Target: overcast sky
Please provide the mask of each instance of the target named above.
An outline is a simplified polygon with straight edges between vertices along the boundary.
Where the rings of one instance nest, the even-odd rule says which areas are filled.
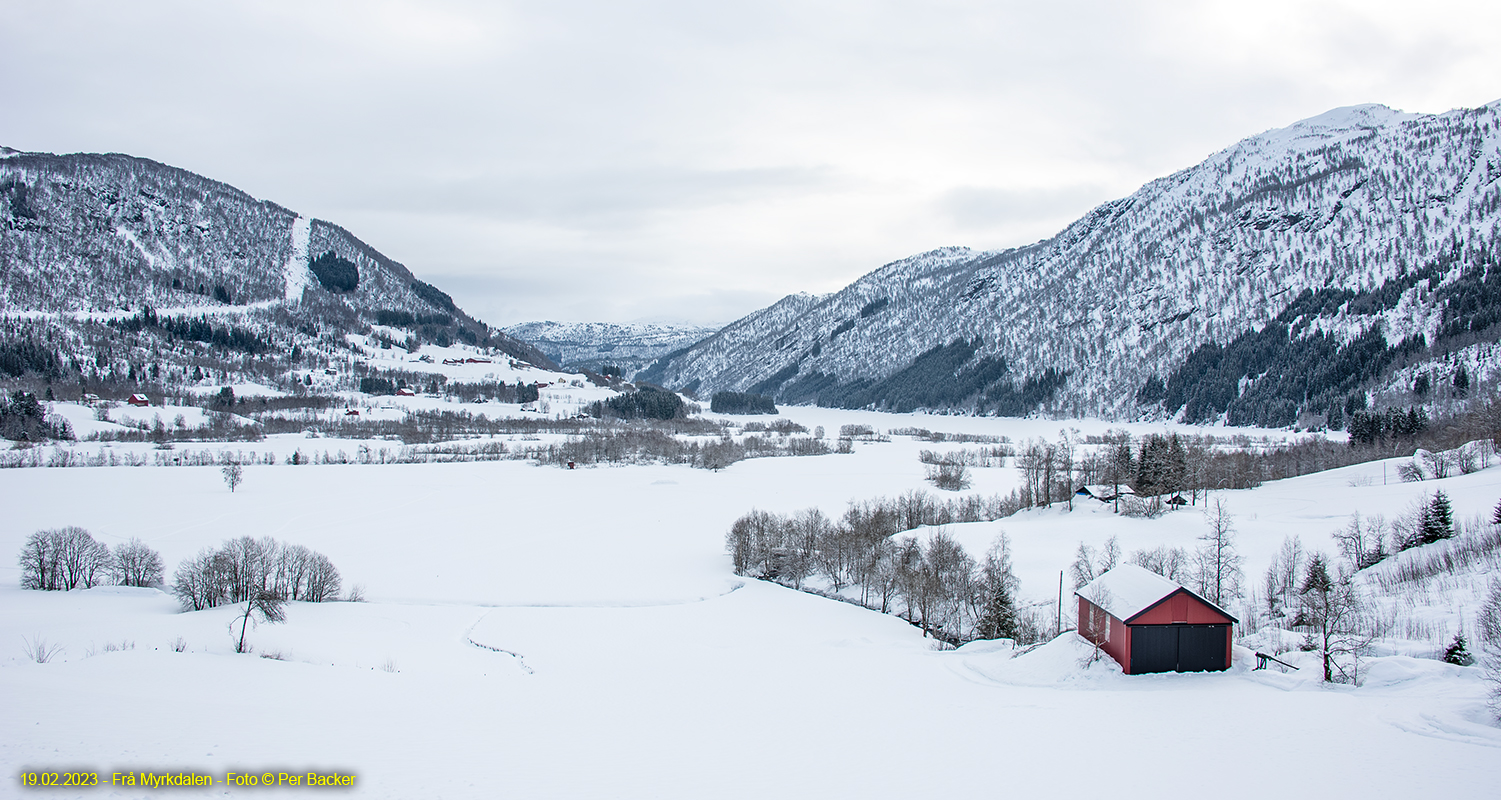
[[[1259,0],[1255,2],[1026,2],[946,0],[736,2],[587,0],[531,2],[278,2],[0,0],[0,144],[35,152],[125,152],[187,168],[308,215],[334,221],[453,295],[463,308],[494,325],[530,320],[727,322],[794,291],[830,292],[888,261],[947,244],[992,249],[1043,239],[1091,208],[1251,135],[1344,105],[1372,102],[1424,113],[1480,105],[1501,97],[1501,2]]]

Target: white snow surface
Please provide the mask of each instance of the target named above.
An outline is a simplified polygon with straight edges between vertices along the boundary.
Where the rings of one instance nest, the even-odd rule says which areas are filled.
[[[723,538],[733,520],[754,507],[785,514],[814,504],[835,515],[850,501],[927,488],[918,451],[949,446],[900,436],[856,445],[854,455],[746,460],[716,473],[673,465],[555,469],[515,461],[411,465],[245,466],[243,485],[230,494],[215,466],[0,469],[0,552],[15,554],[35,530],[80,524],[110,546],[137,537],[162,553],[169,572],[183,559],[234,536],[272,536],[326,553],[368,603],[290,604],[287,623],[251,628],[252,655],[235,655],[229,629],[235,607],[185,613],[162,591],[111,587],[69,592],[21,591],[15,561],[0,560],[0,752],[11,781],[23,769],[151,770],[352,772],[357,798],[757,798],[782,795],[881,798],[989,796],[1096,798],[1102,776],[1133,774],[1169,749],[1178,777],[1236,799],[1288,791],[1307,796],[1386,798],[1430,797],[1439,785],[1458,796],[1488,796],[1501,778],[1501,733],[1487,713],[1479,670],[1398,654],[1368,660],[1362,687],[1322,685],[1314,654],[1288,654],[1296,672],[1251,671],[1250,651],[1239,648],[1227,673],[1129,676],[1072,633],[1025,652],[1002,640],[943,651],[901,619],[732,574]],[[1247,575],[1254,584],[1287,534],[1331,553],[1330,534],[1354,511],[1392,513],[1442,487],[1460,517],[1487,511],[1501,494],[1501,467],[1427,483],[1382,485],[1380,462],[1215,495],[1231,507]],[[1121,518],[1090,500],[948,530],[977,555],[1003,530],[1010,536],[1023,602],[1050,602],[1079,541],[1098,547],[1115,534],[1125,549],[1194,544],[1205,523],[1193,507],[1155,520]],[[927,417],[794,408],[785,413],[808,427],[857,423],[1031,436],[1056,432],[1059,421]],[[171,796],[272,797],[313,792],[221,785]],[[1019,477],[1011,467],[974,470],[976,492],[1008,491]],[[47,793],[48,797],[158,797],[162,792],[121,787]],[[39,636],[65,649],[48,664],[27,661],[24,641]],[[271,438],[228,448],[322,447],[331,440]],[[1159,796],[1157,783],[1124,781],[1109,790],[1124,797]],[[1066,424],[1099,433],[1107,424],[1084,419]]]
[[[1133,564],[1121,564],[1107,571],[1076,591],[1077,593],[1120,620],[1128,620],[1182,587],[1177,582]]]
[[[291,237],[292,251],[284,267],[285,277],[285,301],[290,302],[300,302],[304,291],[310,285],[309,248],[311,233],[311,220],[304,216],[298,215],[291,228]]]

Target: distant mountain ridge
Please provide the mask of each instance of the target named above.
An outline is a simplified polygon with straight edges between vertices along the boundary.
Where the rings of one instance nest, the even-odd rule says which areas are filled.
[[[616,367],[624,378],[629,379],[639,370],[664,355],[695,343],[715,333],[716,328],[690,325],[637,323],[570,323],[547,321],[534,321],[502,327],[505,333],[534,345],[555,362],[568,368],[587,369],[598,373]]]
[[[303,217],[273,202],[256,199],[232,186],[153,161],[121,154],[53,154],[0,149],[0,313],[59,317],[87,313],[121,316],[144,308],[240,319],[290,347],[299,336],[315,338],[319,332],[357,332],[382,321],[411,329],[414,335],[436,341],[450,340],[491,347],[539,365],[551,365],[541,352],[470,317],[449,296],[334,223]]]
[[[1363,373],[1359,357],[1339,355],[1358,341],[1385,368],[1422,356],[1444,336],[1451,346],[1498,338],[1483,309],[1501,305],[1491,278],[1501,220],[1501,113],[1500,101],[1478,108],[1425,116],[1369,105],[1340,109],[1246,139],[1192,167],[1149,183],[1128,197],[1103,204],[1053,237],[1028,246],[993,252],[944,247],[886,265],[829,296],[794,295],[746,317],[642,373],[671,387],[768,393],[785,402],[817,402],[825,405],[1122,418],[1179,413],[1198,378],[1188,367],[1229,388],[1195,406],[1194,415],[1210,421],[1250,395],[1262,398],[1241,416],[1258,424],[1289,424],[1300,415],[1364,404],[1379,375]],[[1302,388],[1268,370],[1293,362],[1316,334],[1327,357],[1343,359],[1339,374],[1302,374]],[[1283,326],[1270,354],[1231,344],[1274,323]],[[1454,317],[1466,303],[1483,311]],[[1301,312],[1278,322],[1297,301]],[[1381,347],[1370,351],[1373,325]]]

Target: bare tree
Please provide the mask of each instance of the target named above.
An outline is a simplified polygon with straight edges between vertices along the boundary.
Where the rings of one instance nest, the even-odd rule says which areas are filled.
[[[1159,546],[1153,550],[1135,550],[1129,558],[1129,562],[1180,583],[1190,582],[1189,569],[1191,562],[1188,552],[1180,547]]]
[[[1280,550],[1273,558],[1264,579],[1264,587],[1268,613],[1274,617],[1285,616],[1294,604],[1299,592],[1299,583],[1302,577],[1306,555],[1299,536],[1285,537]]]
[[[85,528],[69,526],[63,528],[39,531],[29,537],[19,558],[22,574],[21,583],[23,588],[47,590],[71,590],[77,588],[90,588],[108,581],[113,574],[114,560],[107,546],[95,541]]]
[[[23,589],[44,590],[56,590],[60,588],[59,571],[58,543],[53,531],[38,531],[31,535],[23,547],[19,560],[21,571],[21,585]]]
[[[285,621],[284,599],[273,591],[260,590],[247,600],[245,611],[238,619],[241,629],[236,647],[236,653],[246,653],[246,645],[245,641],[247,628],[254,621],[252,617],[259,616],[262,621],[272,625]],[[231,631],[235,623],[231,622]]]
[[[163,562],[160,554],[148,547],[139,538],[133,538],[127,542],[116,546],[114,550],[114,567],[118,580],[122,585],[140,587],[155,586],[162,582],[164,571]]]
[[[1333,682],[1337,671],[1341,681],[1355,682],[1358,678],[1359,655],[1366,649],[1374,638],[1364,618],[1362,600],[1349,573],[1343,570],[1336,580],[1329,575],[1322,554],[1315,554],[1310,560],[1300,592],[1301,609],[1294,624],[1308,631],[1307,647],[1321,654],[1323,665],[1323,681]]]
[[[1339,544],[1343,556],[1358,570],[1374,565],[1384,559],[1387,555],[1385,547],[1386,525],[1384,516],[1378,515],[1363,520],[1357,511],[1346,525],[1332,535]]]
[[[230,488],[233,493],[243,480],[243,467],[237,462],[232,462],[221,469],[225,483]]]
[[[1096,565],[1096,574],[1102,574],[1114,568],[1121,563],[1121,550],[1117,536],[1111,535],[1106,541],[1100,553],[1099,559]]]
[[[1243,558],[1235,550],[1233,516],[1226,507],[1222,499],[1217,498],[1205,509],[1205,520],[1210,529],[1199,537],[1201,544],[1198,552],[1200,593],[1217,605],[1223,606],[1228,601],[1240,596],[1243,573],[1240,567]]]
[[[1081,541],[1076,551],[1076,558],[1070,567],[1070,576],[1073,582],[1073,588],[1077,590],[1092,581],[1099,573],[1095,570],[1094,559],[1094,549]]]
[[[225,583],[221,570],[223,563],[213,548],[205,548],[196,555],[182,562],[175,571],[171,591],[185,610],[201,610],[218,606],[226,602]]]
[[[1480,658],[1485,678],[1490,686],[1490,707],[1497,718],[1501,720],[1501,581],[1493,581],[1490,586],[1487,599],[1482,608],[1477,621],[1477,631],[1480,648]],[[1501,515],[1501,505],[1498,505],[1498,515]]]
[[[303,589],[304,593],[301,599],[311,602],[324,602],[336,599],[342,585],[339,573],[330,560],[321,553],[313,552],[310,558],[310,563]]]

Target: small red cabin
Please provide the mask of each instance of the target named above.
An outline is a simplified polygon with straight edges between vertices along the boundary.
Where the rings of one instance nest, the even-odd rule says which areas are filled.
[[[360,411],[356,409],[349,409],[345,411],[345,416],[360,416]]]
[[[1230,668],[1232,627],[1238,620],[1214,604],[1172,580],[1135,565],[1127,564],[1112,568],[1078,590],[1078,632],[1121,664],[1126,674],[1166,672],[1216,671]]]
[[[395,391],[396,396],[411,397],[416,396],[416,393],[410,389],[406,388],[400,388]]]
[[[150,406],[150,400],[146,395],[137,393],[130,395],[127,401],[131,406],[142,407],[146,407]]]

